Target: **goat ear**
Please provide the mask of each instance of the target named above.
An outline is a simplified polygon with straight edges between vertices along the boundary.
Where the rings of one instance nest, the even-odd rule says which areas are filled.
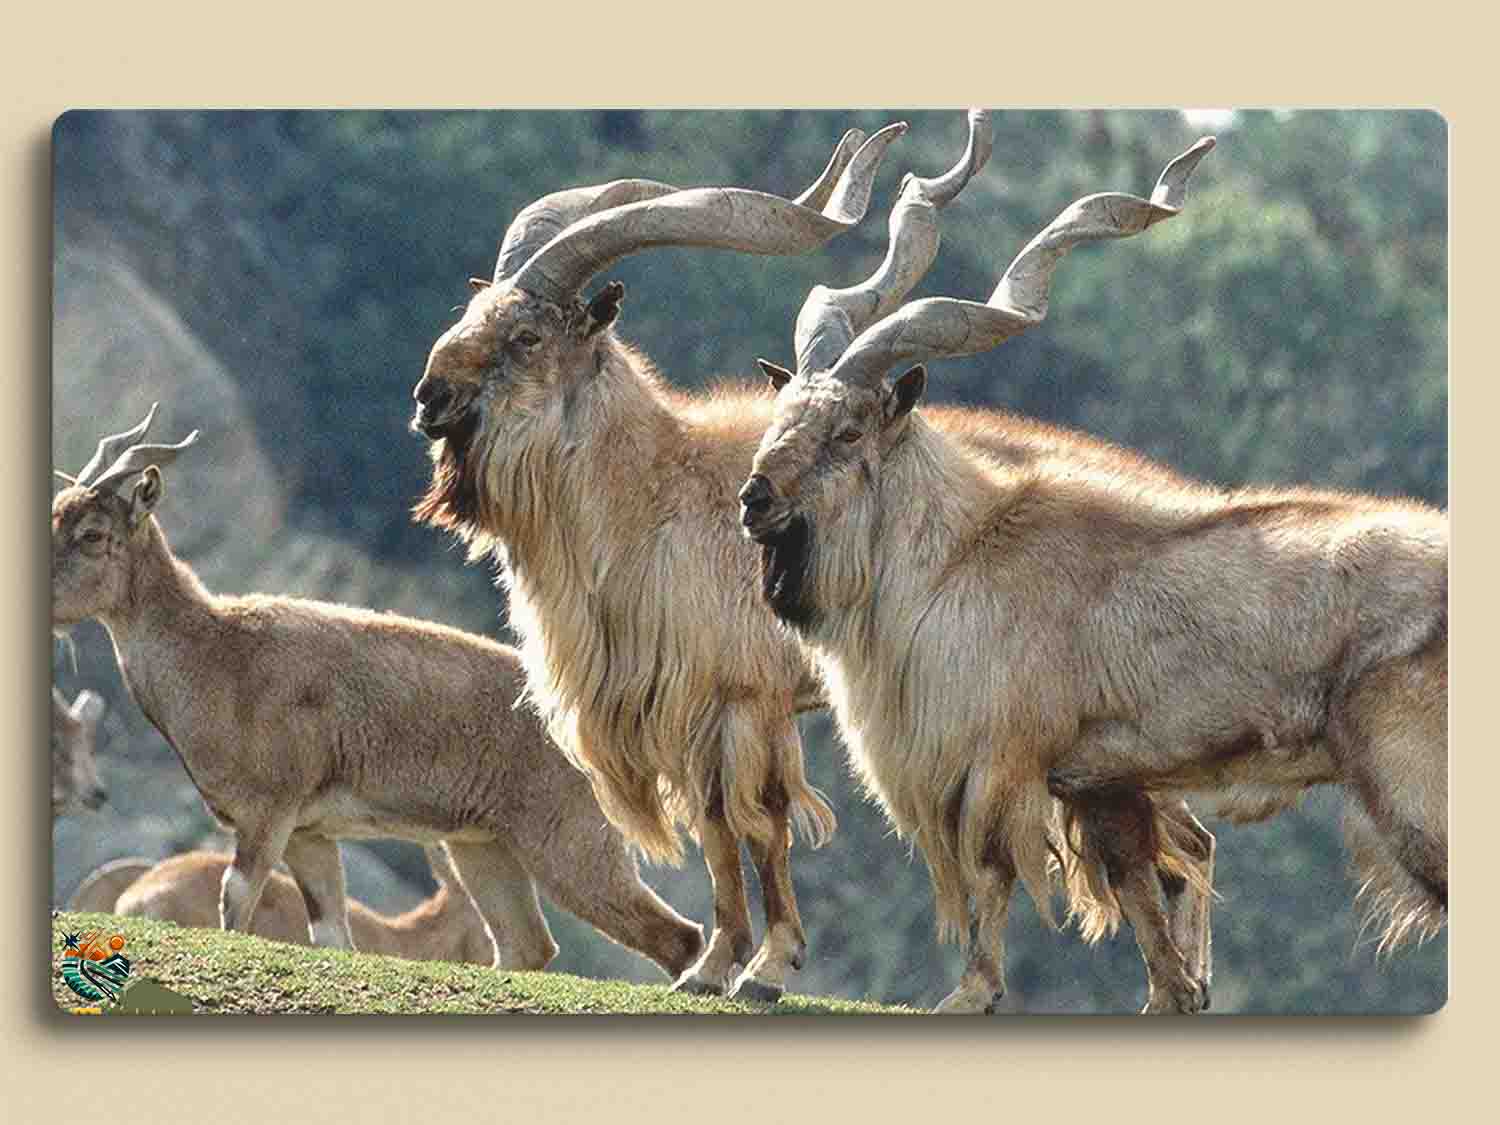
[[[757,362],[762,370],[769,380],[774,391],[780,391],[794,376],[794,372],[764,359],[758,359]]]
[[[149,465],[142,473],[133,490],[130,505],[130,524],[132,528],[136,527],[153,511],[161,496],[163,487],[161,474],[156,465]]]
[[[610,325],[618,316],[625,289],[620,281],[610,281],[590,302],[587,309],[587,317],[584,329],[584,337],[591,337]]]
[[[903,417],[911,411],[923,394],[926,380],[925,366],[919,364],[909,370],[895,381],[886,399],[886,413],[887,425]]]
[[[476,277],[469,277],[468,282],[469,288],[476,293],[480,292],[490,287],[491,282],[487,279]]]

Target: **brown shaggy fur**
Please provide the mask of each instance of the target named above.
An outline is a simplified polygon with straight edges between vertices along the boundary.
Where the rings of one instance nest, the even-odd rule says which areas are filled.
[[[922,386],[916,370],[887,390],[845,385],[821,375],[797,380],[783,391],[753,467],[772,485],[777,501],[753,530],[766,544],[768,564],[801,574],[798,605],[781,607],[819,659],[846,741],[893,817],[927,851],[943,916],[953,927],[967,922],[966,895],[984,883],[993,856],[1010,866],[1045,913],[1049,790],[1080,807],[1134,791],[1233,790],[1245,784],[1283,799],[1309,784],[1340,780],[1354,790],[1387,840],[1402,840],[1390,857],[1424,887],[1434,910],[1446,891],[1446,517],[1420,504],[1304,490],[1225,494],[1189,483],[1134,457],[1071,456],[1067,448],[1020,465],[975,458],[922,414],[908,413]],[[1191,988],[1166,949],[1152,970],[1152,1010],[1192,1009]],[[1393,891],[1391,917],[1412,917],[1411,897]],[[795,559],[777,558],[778,544],[796,524]],[[1117,852],[1155,846],[1143,837],[1113,840]],[[1127,861],[1082,849],[1088,866]],[[1161,918],[1143,917],[1135,932],[1159,931]]]
[[[91,874],[68,903],[69,910],[88,910],[169,921],[186,926],[219,929],[219,904],[220,890],[232,856],[194,850],[153,864],[140,860],[117,861]],[[441,960],[491,965],[495,947],[484,922],[463,890],[449,885],[446,858],[440,857],[431,865],[440,885],[429,899],[401,915],[387,917],[352,899],[348,903],[349,922],[356,948],[362,952],[422,960]],[[257,936],[302,945],[312,945],[311,926],[303,898],[294,880],[279,872],[272,872],[249,929]]]
[[[53,626],[97,617],[109,631],[130,694],[177,752],[212,813],[237,832],[236,857],[224,878],[221,906],[225,928],[247,929],[272,868],[284,859],[301,889],[318,943],[351,945],[337,839],[384,837],[448,843],[454,866],[498,943],[498,964],[539,969],[557,952],[536,898],[538,885],[553,901],[676,975],[702,950],[701,929],[675,913],[640,881],[635,861],[599,809],[587,782],[556,750],[532,716],[516,708],[524,673],[513,649],[441,625],[339,605],[263,595],[216,597],[171,551],[151,511],[161,491],[160,473],[146,469],[130,497],[75,486],[56,495],[52,509]]]
[[[579,306],[570,312],[502,284],[477,293],[461,321],[436,342],[420,385],[414,427],[432,438],[433,480],[415,515],[466,540],[471,560],[493,553],[510,596],[511,623],[521,636],[530,696],[567,752],[588,773],[608,816],[654,860],[680,860],[679,826],[729,840],[705,849],[715,883],[715,943],[684,985],[723,992],[751,939],[735,840],[782,849],[788,820],[816,844],[834,829],[833,812],[805,780],[794,712],[825,705],[804,654],[760,599],[760,550],[741,536],[734,499],[773,410],[769,392],[727,384],[698,397],[665,387],[647,361]],[[1071,439],[1041,425],[996,428],[968,410],[935,411],[934,422],[998,464],[1030,463]],[[745,977],[761,995],[774,994],[805,945],[785,869],[773,874],[786,885],[787,933],[778,941],[769,922],[766,944]],[[1104,444],[1075,437],[1070,447],[1111,463],[1123,457]],[[1048,838],[1040,832],[1033,844],[1045,856]]]
[[[103,701],[95,692],[82,691],[71,705],[54,686],[52,694],[51,763],[52,812],[54,819],[71,811],[99,808],[107,797],[99,777],[95,753],[98,727],[104,711]]]

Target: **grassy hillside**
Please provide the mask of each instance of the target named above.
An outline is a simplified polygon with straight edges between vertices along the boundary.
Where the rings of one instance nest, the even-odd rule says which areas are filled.
[[[179,927],[174,924],[108,915],[62,912],[52,921],[54,962],[58,961],[65,934],[94,930],[123,934],[134,980],[148,978],[192,999],[199,1014],[562,1014],[797,1015],[912,1014],[914,1009],[790,995],[774,1006],[674,994],[666,986],[590,980],[560,973],[495,971],[477,966],[403,959],[289,945],[242,934]],[[54,968],[51,992],[64,1011],[84,1005]]]

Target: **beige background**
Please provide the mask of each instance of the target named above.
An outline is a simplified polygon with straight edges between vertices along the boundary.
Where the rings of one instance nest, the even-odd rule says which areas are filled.
[[[1035,21],[999,4],[966,19],[937,6],[798,6],[618,5],[603,15],[549,3],[530,18],[508,5],[416,5],[399,25],[385,7],[263,1],[252,4],[13,4],[4,19],[0,320],[8,438],[0,455],[0,527],[10,532],[0,633],[7,649],[0,712],[14,717],[0,829],[5,949],[1,1102],[11,1120],[121,1122],[513,1121],[540,1111],[556,1121],[887,1119],[957,1110],[996,1120],[1033,1116],[1238,1120],[1291,1116],[1425,1118],[1492,1105],[1494,976],[1484,952],[1495,912],[1488,888],[1485,794],[1496,784],[1496,753],[1477,713],[1493,599],[1478,592],[1493,557],[1493,356],[1487,352],[1482,272],[1495,261],[1493,225],[1479,186],[1493,177],[1495,67],[1489,27],[1432,2],[1386,15],[1367,5],[1336,14],[1309,3],[1240,5],[1223,17],[1181,5],[1115,4],[1111,16],[1087,17],[1081,5],[1040,5]],[[1299,105],[1433,107],[1450,125],[1452,507],[1457,512],[1454,596],[1465,609],[1453,638],[1455,883],[1448,1008],[1419,1020],[1022,1019],[954,1022],[480,1020],[263,1018],[192,1022],[67,1020],[49,1011],[44,778],[47,583],[42,510],[48,491],[49,127],[69,107],[150,106],[966,105]]]

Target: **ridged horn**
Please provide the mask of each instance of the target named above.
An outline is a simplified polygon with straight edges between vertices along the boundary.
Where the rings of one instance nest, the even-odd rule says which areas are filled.
[[[811,290],[798,315],[794,335],[798,374],[829,370],[863,329],[895,309],[926,273],[935,259],[940,243],[936,212],[953,200],[988,160],[993,146],[988,115],[982,108],[968,111],[968,141],[962,157],[946,174],[928,179],[909,174],[903,179],[900,194],[890,216],[888,251],[878,270],[862,283],[842,290],[819,285]]]
[[[1033,238],[1009,266],[986,304],[946,297],[922,299],[905,306],[862,332],[831,370],[839,381],[875,385],[894,365],[976,354],[989,350],[1042,321],[1046,317],[1051,279],[1058,263],[1074,246],[1091,241],[1129,237],[1180,213],[1185,201],[1187,180],[1201,159],[1214,147],[1215,139],[1206,136],[1166,166],[1149,200],[1123,193],[1100,193],[1077,200]]]
[[[151,466],[164,467],[172,463],[181,452],[194,444],[200,432],[195,430],[180,442],[174,445],[160,444],[138,444],[126,449],[90,487],[94,489],[108,490],[116,488],[127,479]]]
[[[499,248],[493,281],[497,283],[511,278],[534,253],[573,224],[602,211],[671,194],[682,189],[664,183],[643,179],[622,179],[603,184],[557,191],[538,199],[519,212],[508,228]],[[841,138],[821,176],[795,202],[821,210],[837,180],[865,139],[863,131],[851,129]]]
[[[790,255],[810,252],[858,223],[866,212],[876,172],[888,146],[907,130],[904,122],[884,127],[860,145],[833,187],[825,204],[817,209],[781,197],[739,188],[705,188],[684,190],[619,206],[579,220],[538,250],[514,276],[513,284],[561,305],[571,301],[594,275],[629,254],[651,248],[677,246],[734,250],[761,255]]]
[[[821,211],[827,204],[838,181],[858,150],[867,141],[867,134],[859,129],[850,129],[845,133],[836,146],[825,168],[816,181],[792,201],[799,205]]]
[[[144,436],[152,422],[159,403],[153,403],[144,420],[128,431],[102,438],[98,443],[94,454],[72,482],[78,485],[88,486],[92,478],[106,466],[112,463],[124,450]]]

